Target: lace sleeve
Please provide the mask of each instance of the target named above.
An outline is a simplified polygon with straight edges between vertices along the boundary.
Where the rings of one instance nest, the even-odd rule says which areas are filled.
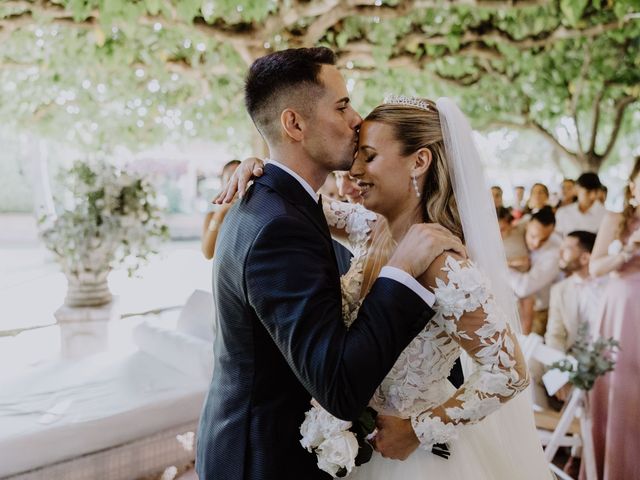
[[[329,226],[333,231],[337,230],[343,232],[355,256],[363,249],[366,249],[366,245],[373,227],[377,219],[377,215],[358,204],[353,204],[337,201],[323,202],[323,210]]]
[[[475,370],[461,387],[445,403],[411,418],[414,430],[421,443],[421,448],[430,450],[435,443],[445,443],[457,437],[457,429],[463,425],[478,422],[497,409],[528,386],[529,380],[527,369],[521,350],[503,312],[499,310],[491,292],[488,280],[472,261],[458,260],[447,254],[443,266],[434,278],[436,302],[439,313],[434,319],[449,338],[461,345],[474,362]],[[442,256],[438,262],[442,266]]]

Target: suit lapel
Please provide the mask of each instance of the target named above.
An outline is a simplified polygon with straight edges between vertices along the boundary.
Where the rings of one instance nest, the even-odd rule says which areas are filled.
[[[274,190],[293,205],[311,221],[327,240],[331,241],[330,231],[323,213],[322,208],[319,204],[315,203],[309,194],[299,182],[289,174],[277,166],[266,164],[263,176],[256,179],[255,183],[261,184],[269,187]]]

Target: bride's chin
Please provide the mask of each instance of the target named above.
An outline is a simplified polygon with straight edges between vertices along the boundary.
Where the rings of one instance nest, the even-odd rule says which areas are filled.
[[[369,195],[365,196],[367,197],[363,197],[363,201],[362,203],[365,208],[376,213],[379,213],[376,207],[376,203],[373,198]]]

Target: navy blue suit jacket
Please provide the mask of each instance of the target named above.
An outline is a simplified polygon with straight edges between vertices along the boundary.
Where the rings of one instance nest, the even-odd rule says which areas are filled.
[[[210,388],[203,407],[197,439],[196,467],[200,480],[270,479],[291,480],[326,478],[326,474],[317,469],[315,456],[301,448],[299,429],[312,396],[335,416],[352,420],[365,408],[372,395],[402,351],[425,326],[434,313],[412,290],[395,281],[379,277],[362,305],[358,318],[347,331],[341,317],[341,288],[333,245],[321,208],[295,179],[276,166],[266,165],[264,174],[230,210],[221,229],[216,248],[213,278],[214,295],[219,325],[215,345],[215,368]]]

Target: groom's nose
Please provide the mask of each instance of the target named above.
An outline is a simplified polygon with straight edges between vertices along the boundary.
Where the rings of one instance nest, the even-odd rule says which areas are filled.
[[[351,129],[356,130],[358,130],[363,121],[361,116],[354,110],[352,108],[353,113],[353,117],[351,123]]]

